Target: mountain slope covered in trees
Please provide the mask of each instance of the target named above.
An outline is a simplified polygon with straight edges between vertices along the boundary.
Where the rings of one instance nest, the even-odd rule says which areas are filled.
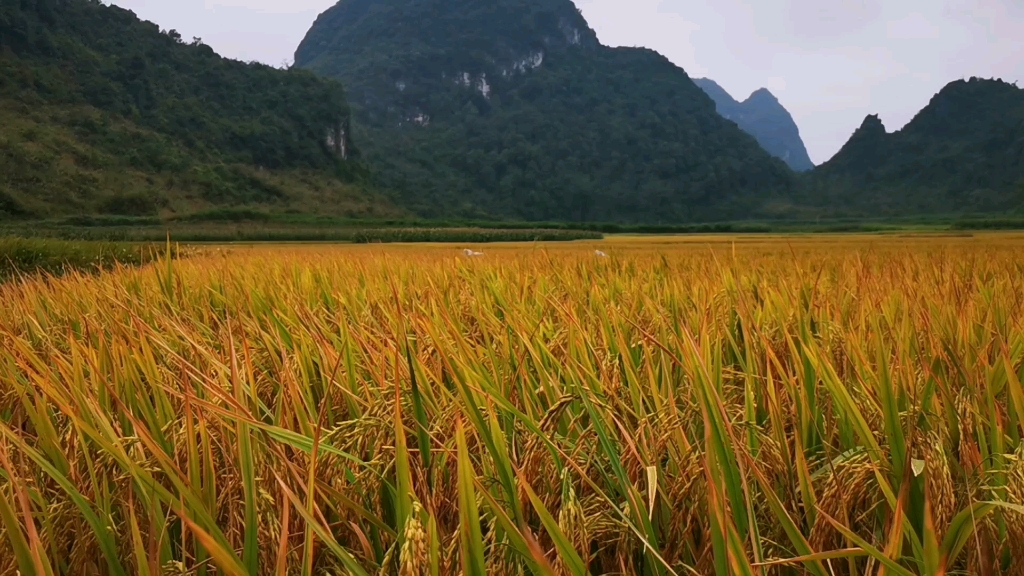
[[[349,138],[349,107],[341,85],[303,71],[285,71],[221,58],[197,39],[186,43],[175,31],[163,32],[154,24],[140,21],[132,12],[91,0],[17,0],[0,4],[0,217],[98,213],[141,215],[240,204],[329,213],[367,214],[383,204],[349,183],[357,168],[344,159],[354,153]]]
[[[807,179],[808,198],[829,211],[857,215],[909,215],[976,212],[981,213],[1003,213],[1024,208],[1024,90],[1003,81],[973,78],[949,83],[901,130],[889,134],[877,116],[869,116],[842,149],[830,160],[816,169]]]
[[[702,78],[693,81],[714,100],[718,113],[727,119],[736,123],[741,129],[755,137],[761,146],[773,156],[782,160],[794,170],[798,172],[805,172],[813,169],[814,165],[810,158],[800,135],[799,129],[791,115],[770,91],[763,88],[755,92],[744,102],[739,102],[713,80]]]
[[[603,47],[571,0],[344,0],[319,17],[296,53],[296,65],[343,81],[353,104],[356,137],[370,166],[399,201],[426,216],[494,216],[520,219],[663,222],[742,218],[764,214],[767,205],[785,206],[796,176],[781,162],[770,157],[753,138],[716,113],[714,104],[681,69],[651,50]]]

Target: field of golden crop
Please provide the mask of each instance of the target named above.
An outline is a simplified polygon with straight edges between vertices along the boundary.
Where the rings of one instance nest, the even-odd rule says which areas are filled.
[[[980,235],[971,237],[869,236],[622,238],[590,243],[488,246],[481,257],[466,258],[454,246],[234,247],[143,267],[0,284],[0,574],[527,575],[840,575],[1024,574],[1024,235]]]

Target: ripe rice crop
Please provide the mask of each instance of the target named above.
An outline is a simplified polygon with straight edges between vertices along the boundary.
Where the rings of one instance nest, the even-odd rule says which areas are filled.
[[[189,259],[0,285],[0,574],[352,574],[646,575],[1021,574],[1024,557],[1024,259],[1024,235],[966,237],[623,238],[597,243],[489,247],[476,259],[451,246],[262,247],[207,251]]]

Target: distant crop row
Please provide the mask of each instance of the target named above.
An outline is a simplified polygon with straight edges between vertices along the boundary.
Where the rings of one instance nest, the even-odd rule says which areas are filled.
[[[271,228],[310,231],[369,229],[377,231],[392,229],[533,230],[581,231],[605,234],[753,234],[806,232],[810,233],[877,232],[891,232],[917,230],[953,231],[960,230],[1024,230],[1024,218],[1016,216],[997,217],[982,215],[958,215],[909,218],[784,220],[657,224],[637,224],[606,222],[525,222],[498,220],[428,220],[413,218],[346,218],[290,213],[277,213],[248,208],[220,208],[206,211],[165,217],[91,216],[85,215],[35,223],[43,227],[83,234],[82,230],[91,229],[92,238],[104,234],[99,230],[152,229],[185,229],[216,225],[247,229]]]
[[[101,270],[119,264],[132,265],[152,261],[161,251],[153,247],[135,244],[106,242],[80,242],[40,239],[5,238],[0,236],[0,281],[19,273],[45,272],[51,274],[59,274],[73,270]]]
[[[863,575],[1020,574],[1024,547],[1024,273],[1020,261],[1021,239],[1010,236],[855,242],[801,238],[728,245],[605,243],[606,259],[572,243],[533,249],[494,246],[483,259],[463,259],[445,248],[300,247],[236,249],[107,273],[0,285],[0,574],[37,574],[560,575]]]
[[[223,224],[197,224],[170,227],[150,226],[20,226],[9,229],[9,233],[24,236],[41,236],[73,240],[127,242],[161,242],[169,236],[176,242],[200,242],[213,243],[236,242],[299,242],[376,243],[425,242],[474,243],[555,241],[566,241],[603,238],[599,232],[579,230],[529,228],[517,229],[481,228],[376,228],[356,227],[340,228],[328,227],[239,225]]]

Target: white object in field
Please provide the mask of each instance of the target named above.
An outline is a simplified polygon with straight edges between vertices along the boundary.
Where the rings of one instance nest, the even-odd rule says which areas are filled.
[[[476,252],[470,249],[464,249],[463,254],[467,257],[480,257],[484,255],[482,252]]]
[[[924,460],[912,459],[912,470],[915,477],[919,477],[926,469],[926,463]]]
[[[596,256],[602,258],[607,258],[608,256],[607,254],[599,250],[596,250],[595,253]]]

